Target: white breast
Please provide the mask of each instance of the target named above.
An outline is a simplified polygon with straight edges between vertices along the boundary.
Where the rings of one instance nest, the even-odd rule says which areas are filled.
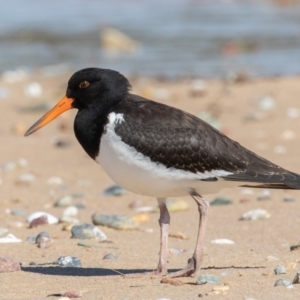
[[[106,130],[101,139],[100,150],[99,154],[96,160],[105,170],[112,179],[119,185],[132,192],[143,195],[158,197],[181,196],[188,194],[187,189],[192,188],[196,189],[201,194],[207,194],[214,193],[226,186],[237,186],[236,183],[225,182],[221,180],[214,182],[209,182],[201,181],[201,179],[207,179],[212,177],[225,176],[233,173],[222,170],[216,170],[209,172],[195,174],[190,172],[173,168],[166,168],[163,164],[152,162],[150,158],[137,151],[136,149],[124,143],[114,130],[115,124],[121,122],[125,122],[123,115],[112,113],[109,116],[109,122],[106,127]]]

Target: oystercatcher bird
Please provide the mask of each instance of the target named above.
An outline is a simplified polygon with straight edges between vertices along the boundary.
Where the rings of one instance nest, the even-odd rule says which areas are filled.
[[[26,136],[36,131],[65,111],[74,108],[78,109],[74,124],[75,134],[79,142],[88,155],[103,167],[110,177],[119,185],[136,194],[156,197],[159,205],[160,213],[159,223],[161,232],[160,250],[158,266],[151,274],[166,275],[174,277],[198,275],[201,265],[203,253],[203,246],[209,208],[209,204],[201,195],[214,193],[225,187],[232,187],[243,186],[282,189],[300,189],[300,175],[286,170],[257,155],[224,135],[200,119],[183,111],[130,93],[130,84],[124,76],[114,70],[94,68],[87,68],[77,72],[69,79],[66,96],[61,99],[58,104],[41,118],[26,132]],[[168,232],[170,221],[170,216],[166,204],[166,197],[189,195],[195,200],[198,207],[199,215],[199,224],[196,248],[186,267],[182,270],[167,274]]]

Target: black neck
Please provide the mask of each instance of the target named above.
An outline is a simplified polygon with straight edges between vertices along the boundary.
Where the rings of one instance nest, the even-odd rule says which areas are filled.
[[[95,159],[99,153],[100,147],[100,143],[101,137],[104,131],[107,120],[107,113],[103,114],[99,114],[96,110],[88,109],[83,109],[78,111],[74,123],[74,127],[75,135],[77,139],[83,148],[89,156],[93,159]]]

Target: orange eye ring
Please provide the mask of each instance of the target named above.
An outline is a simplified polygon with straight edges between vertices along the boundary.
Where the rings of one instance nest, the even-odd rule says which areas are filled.
[[[87,88],[88,87],[90,83],[87,81],[82,81],[81,83],[80,81],[79,88]]]

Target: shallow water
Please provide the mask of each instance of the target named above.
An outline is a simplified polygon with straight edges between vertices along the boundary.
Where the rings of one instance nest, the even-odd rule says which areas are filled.
[[[30,68],[52,64],[67,63],[74,69],[89,66],[96,66],[116,69],[127,74],[141,74],[174,76],[183,75],[199,75],[207,77],[222,77],[233,71],[245,71],[254,76],[292,75],[300,73],[300,6],[281,7],[266,3],[247,1],[145,0],[105,0],[101,1],[89,0],[54,0],[48,1],[26,0],[11,0],[1,2],[0,19],[0,71],[23,66]],[[100,31],[107,26],[120,30],[140,43],[141,47],[134,53],[112,55],[101,48],[100,41]]]

